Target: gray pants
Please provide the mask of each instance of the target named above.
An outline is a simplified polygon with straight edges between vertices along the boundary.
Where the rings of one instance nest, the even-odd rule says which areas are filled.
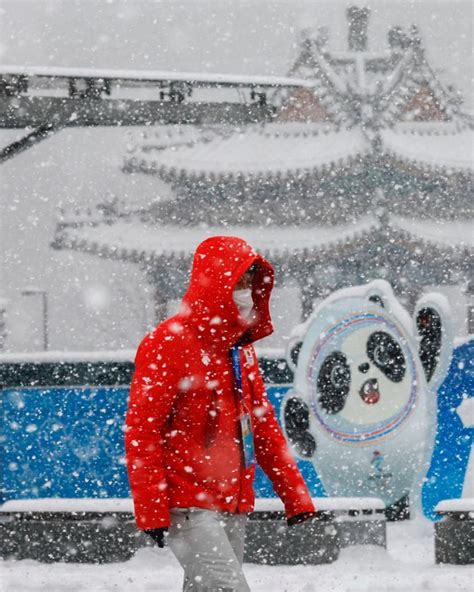
[[[251,592],[242,570],[245,532],[246,514],[231,514],[197,508],[187,508],[183,509],[173,508],[171,512],[171,523],[167,540],[169,545],[185,572],[184,577],[183,592]]]

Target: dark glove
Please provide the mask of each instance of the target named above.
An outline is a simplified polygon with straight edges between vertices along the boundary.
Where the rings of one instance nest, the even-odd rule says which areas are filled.
[[[164,528],[160,528],[145,530],[144,532],[152,538],[158,545],[158,547],[163,548],[164,546],[164,533],[168,530],[167,527],[162,527]]]
[[[303,512],[292,517],[287,520],[287,524],[290,528],[291,527],[295,525],[301,524],[315,517],[317,513],[313,512]]]

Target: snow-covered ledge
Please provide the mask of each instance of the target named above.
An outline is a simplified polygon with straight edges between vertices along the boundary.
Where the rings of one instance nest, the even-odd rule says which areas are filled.
[[[8,353],[0,354],[0,364],[27,363],[78,363],[133,362],[136,352],[135,350],[123,349],[124,350],[106,351],[47,351]]]
[[[14,513],[25,512],[66,513],[94,512],[101,513],[112,513],[116,512],[127,513],[133,513],[133,503],[131,498],[41,498],[33,499],[9,500],[0,506],[0,512]],[[313,502],[317,511],[347,512],[378,511],[382,512],[385,508],[384,502],[379,498],[357,497],[333,497],[321,498],[313,498]],[[283,502],[278,498],[257,498],[254,512],[284,512]]]
[[[458,499],[452,499],[444,500],[438,503],[435,508],[435,511],[440,514],[463,513],[470,513],[469,518],[474,518],[474,498],[462,498]]]
[[[385,510],[385,504],[380,498],[360,497],[320,497],[316,498],[312,498],[316,511],[350,512],[372,511],[381,511]],[[254,512],[284,512],[283,502],[278,498],[257,498],[255,505]]]
[[[88,512],[101,513],[133,513],[133,504],[132,499],[128,498],[58,498],[42,498],[38,499],[32,499],[10,500],[0,506],[0,512],[5,513],[82,513]]]

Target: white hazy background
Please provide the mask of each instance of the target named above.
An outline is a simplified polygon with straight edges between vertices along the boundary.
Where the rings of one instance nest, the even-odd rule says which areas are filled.
[[[139,268],[74,252],[56,252],[50,248],[58,207],[84,208],[113,195],[135,202],[146,202],[169,191],[159,180],[146,176],[122,174],[120,169],[127,141],[126,129],[67,129],[0,166],[0,296],[7,298],[9,336],[7,342],[8,351],[33,351],[42,347],[41,304],[39,297],[21,296],[21,289],[32,284],[48,291],[50,314],[50,349],[87,350],[134,348],[153,320],[150,291]],[[347,48],[346,1],[229,1],[73,0],[0,0],[0,64],[150,69],[190,72],[285,75],[295,55],[299,29],[323,26],[329,27],[331,49]],[[385,49],[387,30],[392,25],[418,25],[430,62],[445,83],[454,85],[463,93],[466,105],[472,110],[472,2],[462,0],[422,1],[372,0],[368,45],[375,50]],[[297,309],[286,311],[276,297],[280,339],[296,319]],[[0,130],[1,147],[22,135],[23,130]]]

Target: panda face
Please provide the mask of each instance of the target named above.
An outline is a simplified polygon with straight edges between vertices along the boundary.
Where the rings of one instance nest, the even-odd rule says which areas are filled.
[[[318,406],[324,414],[341,417],[352,424],[369,424],[386,420],[398,412],[407,402],[410,396],[412,378],[401,346],[396,337],[387,330],[377,330],[375,326],[369,327],[365,326],[351,332],[336,343],[334,351],[327,354],[321,364],[316,382],[316,394]]]

